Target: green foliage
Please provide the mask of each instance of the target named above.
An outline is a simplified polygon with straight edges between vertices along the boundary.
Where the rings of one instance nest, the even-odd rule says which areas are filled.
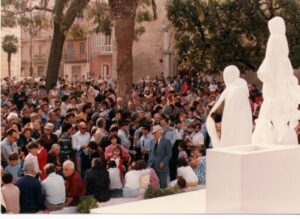
[[[145,199],[149,199],[154,198],[166,196],[176,194],[181,192],[182,191],[177,188],[178,187],[172,187],[174,188],[157,189],[152,188],[148,188],[145,192],[144,197]]]
[[[82,39],[86,37],[87,35],[87,28],[82,25],[78,24],[73,24],[69,31],[68,36],[69,36],[73,39]]]
[[[139,22],[147,21],[151,21],[152,19],[151,15],[149,11],[141,11],[137,13],[136,17],[136,21]]]
[[[17,52],[18,48],[17,45],[18,47],[17,43],[18,45],[18,40],[16,36],[12,35],[5,35],[2,41],[2,48],[5,52],[9,54],[13,54]]]
[[[1,10],[1,25],[5,27],[13,27],[17,25],[21,25],[25,31],[29,32],[30,36],[36,36],[38,32],[42,29],[46,29],[51,27],[51,16],[46,16],[46,13],[50,13],[51,8],[47,8],[48,4],[48,0],[41,0],[37,2],[33,2],[29,0],[6,0],[1,2],[2,7]]]
[[[290,56],[295,68],[300,66],[299,52],[300,38],[299,32],[300,26],[300,3],[296,0],[285,1],[279,0],[272,7],[269,11],[263,10],[259,0],[238,0],[234,1],[230,0],[219,1],[215,0],[206,1],[202,0],[170,0],[167,5],[168,17],[175,27],[175,46],[177,53],[177,59],[180,72],[187,73],[196,73],[200,72],[209,73],[217,73],[223,70],[228,64],[236,64],[242,71],[248,69],[256,70],[264,57],[266,44],[269,35],[267,25],[268,20],[274,16],[279,15],[285,19],[287,28],[287,37],[290,44]]]
[[[110,35],[111,34],[112,22],[112,17],[109,6],[106,2],[99,0],[95,0],[97,1],[92,1],[88,6],[85,13],[86,13],[87,17],[87,18],[92,19],[95,26],[94,31],[95,29],[96,33],[102,32],[103,33],[106,35]]]
[[[134,40],[137,41],[138,41],[140,36],[144,33],[146,32],[146,30],[144,26],[138,26],[140,27],[136,27],[134,31]]]
[[[77,204],[76,212],[79,213],[90,213],[90,210],[97,207],[97,200],[92,196],[84,196],[80,197],[80,200],[78,206]]]

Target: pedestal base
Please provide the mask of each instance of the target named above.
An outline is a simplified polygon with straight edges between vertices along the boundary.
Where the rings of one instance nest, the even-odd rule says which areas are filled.
[[[281,213],[300,213],[300,145],[291,146],[285,145],[245,145],[208,150],[207,152],[206,207],[206,213],[268,213],[272,214]]]

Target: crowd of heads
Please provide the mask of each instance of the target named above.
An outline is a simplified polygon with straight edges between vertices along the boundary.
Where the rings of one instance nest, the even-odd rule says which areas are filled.
[[[216,78],[201,75],[187,76],[165,77],[161,75],[152,79],[148,78],[141,80],[133,85],[130,99],[126,100],[117,96],[118,91],[115,82],[111,80],[103,81],[85,81],[72,83],[60,78],[47,92],[44,80],[27,79],[22,81],[13,81],[8,78],[2,81],[1,92],[1,134],[2,140],[11,145],[16,144],[18,149],[9,154],[5,151],[1,151],[1,164],[3,168],[9,165],[21,165],[23,174],[29,172],[37,174],[33,164],[24,162],[28,154],[39,155],[40,151],[44,148],[48,155],[48,161],[38,170],[39,176],[48,175],[54,172],[61,172],[62,176],[69,177],[76,170],[84,179],[86,170],[93,167],[115,168],[119,166],[113,157],[120,157],[124,162],[124,174],[131,169],[141,170],[147,167],[147,150],[151,150],[144,145],[143,136],[153,135],[154,139],[158,140],[163,136],[169,139],[175,148],[176,155],[175,160],[178,167],[190,165],[194,168],[197,164],[193,161],[194,157],[205,156],[206,150],[212,147],[205,125],[206,118],[215,102],[225,88],[224,82]],[[262,99],[261,91],[253,84],[249,84],[249,100],[253,114],[253,121],[257,118]],[[3,175],[3,183],[11,181],[10,176]],[[108,152],[107,148],[114,144],[113,149]],[[182,187],[185,183],[180,178],[179,183]],[[221,118],[214,118],[217,123],[221,122]]]

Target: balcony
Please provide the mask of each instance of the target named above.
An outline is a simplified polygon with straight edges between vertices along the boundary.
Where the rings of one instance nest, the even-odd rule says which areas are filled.
[[[64,54],[64,61],[65,63],[80,62],[87,62],[87,53],[82,53],[80,54]]]
[[[100,46],[96,46],[91,49],[91,53],[94,55],[111,55],[112,53],[112,45],[104,45]]]
[[[42,55],[33,55],[32,60],[34,62],[47,62],[48,60],[47,61],[48,57],[44,54],[40,54]]]

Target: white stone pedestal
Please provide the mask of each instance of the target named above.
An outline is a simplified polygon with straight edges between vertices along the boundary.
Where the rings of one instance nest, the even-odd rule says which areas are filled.
[[[248,145],[238,146],[207,150],[206,211],[206,213],[267,213],[271,214],[284,213],[300,214],[300,145],[289,146],[287,145],[260,145],[258,146]]]

